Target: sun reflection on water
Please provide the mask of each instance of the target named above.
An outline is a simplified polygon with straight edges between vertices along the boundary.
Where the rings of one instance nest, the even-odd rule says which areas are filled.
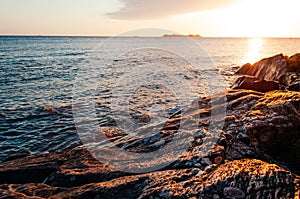
[[[244,63],[250,63],[252,64],[262,58],[261,52],[262,48],[263,47],[265,42],[263,38],[250,38],[248,42],[248,51],[244,58]]]

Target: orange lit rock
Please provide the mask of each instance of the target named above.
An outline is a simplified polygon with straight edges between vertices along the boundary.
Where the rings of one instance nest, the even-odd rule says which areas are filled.
[[[147,123],[148,122],[152,119],[151,118],[149,114],[142,114],[140,117],[140,121],[143,122]]]
[[[237,74],[241,74],[246,75],[253,76],[261,80],[272,81],[277,81],[281,84],[284,81],[287,70],[287,62],[282,54],[281,54],[268,58],[263,59],[250,66],[251,65],[247,64],[240,68],[237,72]]]
[[[55,110],[51,107],[46,107],[45,106],[44,111],[50,112],[53,112]]]
[[[242,66],[235,74],[243,75],[252,76],[252,78],[256,78],[261,81],[263,80],[268,81],[274,81],[279,83],[279,87],[286,88],[293,91],[300,91],[299,87],[300,77],[300,52],[290,57],[284,56],[281,54],[268,58],[263,59],[259,61],[252,65],[248,63]],[[267,88],[270,85],[266,85]],[[270,90],[271,89],[265,89]],[[237,80],[240,81],[242,80]],[[248,89],[250,88],[245,88]],[[275,90],[277,89],[272,89]]]
[[[252,90],[260,92],[266,92],[270,91],[277,90],[279,89],[279,85],[277,82],[273,81],[271,81],[261,80],[255,77],[249,76],[241,76],[243,77],[239,77],[233,85],[232,88],[235,89],[243,89]]]

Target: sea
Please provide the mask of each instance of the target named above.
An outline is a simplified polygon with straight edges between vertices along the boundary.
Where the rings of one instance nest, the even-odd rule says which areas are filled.
[[[142,127],[166,120],[169,116],[199,97],[214,94],[229,88],[235,77],[234,72],[238,66],[248,63],[253,63],[261,59],[282,53],[288,56],[300,52],[300,39],[294,38],[180,38],[146,37],[92,37],[16,36],[0,36],[0,162],[30,155],[55,151],[78,146],[93,144],[85,142],[85,136],[91,132],[104,128],[119,128],[128,133],[133,132]],[[92,121],[96,121],[99,127],[87,125]]]

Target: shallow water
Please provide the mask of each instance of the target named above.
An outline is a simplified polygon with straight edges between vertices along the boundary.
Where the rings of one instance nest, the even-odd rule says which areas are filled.
[[[87,117],[89,109],[82,108],[83,117],[77,115],[79,119],[88,120],[97,120],[101,126],[118,126],[129,132],[133,132],[142,126],[163,121],[181,107],[188,104],[197,97],[217,92],[230,84],[230,67],[239,65],[283,52],[284,54],[291,55],[297,52],[300,46],[300,39],[255,39],[203,38],[185,42],[180,38],[113,38],[65,37],[0,37],[0,162],[19,156],[56,150],[81,145],[80,137],[77,133],[74,122],[72,106],[72,101],[74,85],[82,84],[78,99],[84,99],[83,102],[94,102],[95,106],[96,118]],[[173,53],[163,48],[174,48]],[[219,70],[223,71],[224,76],[218,76]],[[188,42],[193,42],[196,46],[190,46]],[[191,60],[195,61],[198,65],[192,64]],[[77,128],[84,128],[84,123]]]

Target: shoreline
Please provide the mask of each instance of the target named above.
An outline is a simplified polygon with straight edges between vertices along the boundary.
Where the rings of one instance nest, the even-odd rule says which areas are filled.
[[[172,37],[152,36],[127,36],[107,35],[63,35],[33,35],[35,34],[29,35],[17,35],[11,34],[13,35],[0,35],[0,37],[53,37],[72,38],[113,38],[111,37],[120,38],[172,38]],[[186,38],[213,39],[252,39],[257,37],[242,37],[236,36],[238,37],[214,36],[208,36],[192,37],[185,36],[181,37],[173,37],[176,38]],[[300,37],[259,37],[257,38],[266,39],[289,39],[287,40],[294,39],[300,39]]]
[[[127,150],[138,153],[151,151],[160,149],[173,138],[173,133],[177,131],[181,120],[193,118],[199,120],[199,125],[196,130],[192,132],[193,138],[190,148],[180,156],[180,158],[168,166],[158,171],[142,174],[135,174],[118,171],[96,160],[87,150],[80,147],[66,150],[31,156],[0,163],[0,194],[9,196],[13,198],[38,196],[44,198],[97,198],[173,198],[177,197],[186,198],[198,197],[207,198],[261,198],[267,196],[271,198],[298,198],[300,191],[300,161],[299,157],[300,131],[300,103],[299,80],[300,59],[299,55],[287,57],[280,54],[275,56],[261,60],[252,65],[246,64],[237,70],[237,74],[242,76],[233,83],[233,88],[225,92],[227,111],[224,121],[224,126],[220,133],[216,144],[204,157],[200,149],[208,144],[203,140],[214,138],[214,134],[209,129],[212,109],[210,105],[210,100],[217,100],[225,96],[221,94],[202,98],[190,105],[187,109],[190,115],[184,119],[178,111],[168,120],[159,134],[147,139],[136,140],[128,145]],[[111,138],[122,137],[122,134],[114,134],[112,128],[105,131],[99,132]],[[160,159],[156,158],[151,164],[159,164]],[[224,101],[218,100],[219,105],[224,105]],[[122,143],[121,147],[129,143]]]

